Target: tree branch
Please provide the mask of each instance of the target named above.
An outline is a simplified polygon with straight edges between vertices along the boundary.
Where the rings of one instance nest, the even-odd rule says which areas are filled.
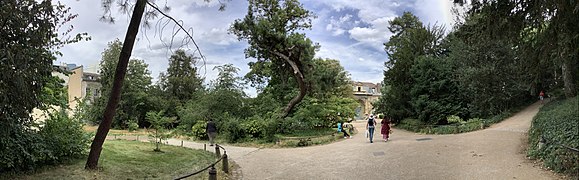
[[[186,34],[191,40],[195,46],[204,63],[205,63],[205,57],[202,53],[198,45],[192,36],[177,20],[163,12],[155,5],[148,1],[147,0],[147,4],[164,16],[167,18],[168,18],[174,22],[177,26],[186,33]]]

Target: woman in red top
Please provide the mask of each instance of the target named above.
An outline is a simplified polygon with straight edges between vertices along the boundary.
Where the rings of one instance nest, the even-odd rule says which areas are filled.
[[[384,141],[387,142],[389,137],[390,129],[390,119],[389,117],[385,117],[381,122],[381,133],[383,136]]]

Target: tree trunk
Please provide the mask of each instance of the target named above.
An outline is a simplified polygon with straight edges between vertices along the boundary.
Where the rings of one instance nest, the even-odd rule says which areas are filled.
[[[123,45],[122,49],[116,69],[111,93],[104,113],[104,117],[99,126],[95,137],[91,145],[91,149],[84,169],[97,169],[99,157],[102,150],[102,146],[105,140],[111,126],[113,118],[115,114],[116,108],[120,99],[121,87],[122,87],[128,64],[139,28],[146,4],[146,0],[137,0],[133,12]]]
[[[290,60],[289,56],[287,56],[283,54],[276,51],[274,51],[274,55],[275,54],[286,61],[291,67],[293,71],[293,75],[298,84],[300,90],[298,95],[291,100],[290,101],[286,107],[281,115],[282,118],[286,118],[289,113],[295,106],[298,103],[302,101],[302,100],[305,96],[307,92],[307,87],[304,80],[304,77],[301,71],[297,65],[294,61]]]
[[[569,98],[576,96],[575,81],[573,74],[574,76],[574,72],[573,66],[570,59],[563,59],[564,63],[563,61],[561,68],[562,68],[562,73],[564,85],[564,89],[565,95],[568,99]],[[568,58],[572,58],[570,57],[565,57]]]

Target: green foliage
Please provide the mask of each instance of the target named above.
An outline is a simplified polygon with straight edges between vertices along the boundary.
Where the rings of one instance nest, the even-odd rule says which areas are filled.
[[[245,50],[246,57],[256,58],[256,62],[249,63],[251,71],[246,75],[252,82],[252,84],[260,86],[261,83],[267,82],[266,91],[270,90],[275,99],[281,102],[289,102],[283,112],[284,117],[300,102],[307,92],[307,79],[310,72],[309,65],[314,57],[317,46],[300,31],[311,28],[311,23],[312,13],[307,10],[296,0],[288,0],[284,1],[270,0],[263,1],[255,0],[249,1],[248,12],[244,19],[237,19],[233,24],[230,31],[240,39],[246,39],[250,46]]]
[[[44,139],[44,144],[46,144],[47,149],[44,150],[48,153],[45,161],[50,162],[60,162],[64,159],[81,157],[87,153],[88,146],[91,137],[83,131],[83,123],[78,119],[69,118],[65,110],[61,108],[61,110],[50,114],[48,119],[45,122],[39,132],[40,136]]]
[[[463,119],[458,116],[454,115],[451,115],[447,117],[447,122],[451,124],[456,124],[464,122]]]
[[[376,104],[377,112],[383,113],[395,119],[403,119],[409,117],[415,117],[414,112],[419,110],[414,110],[411,103],[412,99],[411,91],[415,82],[411,74],[411,70],[415,63],[417,58],[424,55],[437,56],[441,54],[442,48],[440,48],[443,32],[442,28],[438,26],[434,26],[431,28],[424,27],[419,19],[409,12],[405,12],[401,17],[397,17],[390,22],[389,30],[394,34],[387,43],[384,44],[385,50],[389,57],[389,61],[385,62],[385,66],[387,70],[384,71],[384,84],[382,96]],[[419,97],[424,102],[428,97]],[[423,117],[420,119],[426,119],[429,117]]]
[[[169,138],[171,134],[167,133],[167,131],[166,126],[171,123],[175,121],[175,117],[165,117],[163,116],[164,112],[162,111],[155,112],[151,111],[152,112],[147,112],[146,117],[147,121],[151,123],[151,127],[149,127],[155,130],[149,134],[151,135],[148,135],[153,138],[156,146],[155,151],[161,151],[160,149],[160,145],[162,142],[162,140]]]
[[[296,119],[301,122],[308,123],[310,128],[317,127],[330,127],[340,122],[345,122],[349,118],[354,117],[355,109],[359,104],[352,98],[347,98],[332,96],[332,97],[323,99],[309,98],[309,97],[304,100],[292,118]]]
[[[53,69],[52,64],[60,52],[57,51],[59,47],[84,39],[89,39],[85,33],[69,36],[70,29],[63,30],[59,27],[70,27],[65,24],[77,16],[69,13],[69,8],[61,4],[55,4],[51,1],[17,0],[2,0],[0,4],[0,14],[3,24],[0,33],[0,107],[0,162],[0,171],[28,169],[36,167],[56,158],[66,158],[62,157],[50,156],[51,151],[38,131],[38,127],[30,116],[34,108],[46,109],[52,105],[63,105],[67,101],[59,98],[66,96],[59,85],[58,80],[51,76]],[[60,39],[68,36],[72,38]]]
[[[579,123],[579,102],[579,97],[575,97],[564,100],[551,102],[541,108],[539,112],[533,120],[531,128],[529,131],[529,147],[528,154],[530,157],[543,160],[546,166],[558,172],[562,172],[567,173],[575,177],[579,177],[579,153],[572,151],[561,146],[562,145],[575,148],[579,147]],[[542,136],[546,140],[542,146],[540,142]]]
[[[246,135],[243,128],[240,123],[241,119],[226,114],[220,118],[215,120],[218,128],[218,133],[223,134],[223,136],[228,142],[232,143],[237,142],[246,137]]]
[[[131,132],[132,132],[138,129],[139,127],[139,126],[134,120],[129,122],[128,123],[128,131]]]
[[[203,79],[198,74],[198,68],[195,66],[198,62],[199,58],[192,55],[188,54],[183,50],[179,48],[169,59],[169,65],[166,74],[161,74],[159,83],[162,90],[166,93],[165,97],[172,100],[175,106],[164,109],[170,117],[177,114],[176,109],[173,107],[179,106],[192,99],[194,94],[204,89],[202,85]]]
[[[207,139],[208,137],[206,130],[206,123],[202,122],[197,122],[196,124],[192,126],[191,131],[192,136],[199,139]]]
[[[143,60],[133,59],[129,61],[124,83],[121,92],[121,98],[114,117],[112,125],[114,128],[127,129],[132,120],[136,119],[138,124],[144,124],[145,118],[145,114],[149,111],[158,109],[151,106],[149,95],[149,91],[152,79],[146,63]],[[97,125],[104,118],[103,116],[104,110],[108,101],[111,90],[115,72],[119,57],[121,52],[122,44],[117,38],[115,41],[109,43],[107,48],[102,54],[102,58],[100,64],[101,69],[100,70],[101,78],[100,76],[101,89],[103,96],[99,96],[91,106],[87,113],[90,122]]]
[[[446,124],[446,116],[454,114],[462,114],[466,109],[465,104],[462,103],[462,98],[459,90],[458,83],[454,80],[452,76],[454,68],[450,62],[446,59],[438,59],[432,56],[421,56],[416,59],[415,62],[410,71],[414,83],[411,88],[411,103],[415,114],[418,115],[418,119],[429,124]]]

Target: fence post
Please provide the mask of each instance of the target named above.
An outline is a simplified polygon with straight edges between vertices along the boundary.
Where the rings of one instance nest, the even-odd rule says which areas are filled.
[[[183,140],[181,140],[181,147],[183,147]]]
[[[219,145],[215,144],[215,148],[216,156],[219,157],[221,156],[220,149],[219,150]]]
[[[114,137],[115,141],[117,139],[117,135],[115,133]]]
[[[209,171],[209,178],[207,179],[212,180],[217,180],[217,172],[215,168],[214,169],[214,165],[212,165]]]
[[[204,151],[207,151],[206,146],[206,144],[204,144]]]
[[[136,140],[137,141],[139,141],[139,135],[137,135]]]
[[[226,174],[227,173],[229,172],[228,165],[228,157],[226,153],[224,151],[222,164],[223,166],[223,170]]]

